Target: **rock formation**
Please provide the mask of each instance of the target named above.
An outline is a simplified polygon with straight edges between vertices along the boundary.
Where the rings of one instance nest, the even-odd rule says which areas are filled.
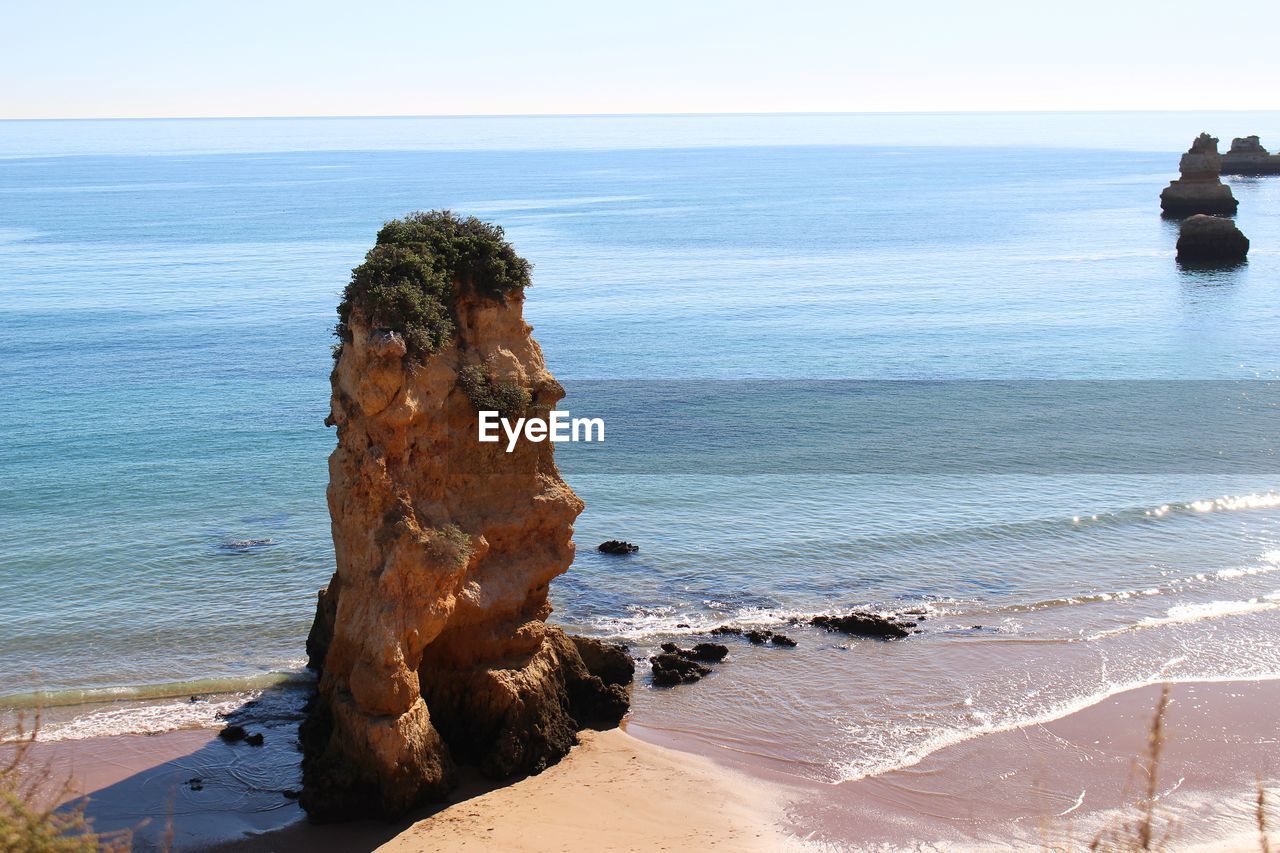
[[[810,624],[827,630],[851,635],[892,639],[908,637],[917,624],[913,621],[905,621],[891,616],[887,617],[876,613],[865,611],[855,611],[847,615],[837,616],[822,615],[811,618]]]
[[[1249,241],[1232,220],[1206,215],[1196,215],[1187,219],[1181,224],[1177,247],[1177,258],[1179,262],[1195,265],[1239,263],[1245,259],[1249,248]]]
[[[1180,178],[1173,181],[1161,193],[1161,205],[1163,213],[1168,216],[1181,217],[1197,214],[1234,214],[1238,206],[1229,186],[1220,181],[1221,158],[1217,150],[1218,140],[1202,132],[1179,161]]]
[[[546,624],[549,582],[568,568],[574,556],[573,524],[584,505],[557,473],[550,442],[520,442],[509,454],[504,444],[477,441],[477,409],[545,416],[563,396],[521,314],[530,267],[504,239],[501,229],[446,213],[417,214],[386,224],[347,288],[340,308],[329,424],[337,426],[337,446],[330,458],[328,497],[338,571],[321,595],[308,644],[312,667],[319,672],[318,692],[302,729],[304,809],[316,820],[399,814],[421,801],[441,798],[454,784],[457,764],[474,764],[493,777],[538,772],[564,756],[586,724],[616,725],[626,710],[634,664],[623,650],[568,635]]]
[[[1246,137],[1233,139],[1230,150],[1221,157],[1221,174],[1248,175],[1280,174],[1280,154],[1271,154],[1261,144],[1258,136],[1254,135]]]

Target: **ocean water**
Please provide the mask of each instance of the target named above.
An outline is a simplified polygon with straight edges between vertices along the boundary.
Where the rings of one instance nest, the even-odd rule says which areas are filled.
[[[555,622],[629,643],[637,654],[727,622],[779,627],[800,641],[797,649],[739,647],[704,683],[668,691],[637,683],[632,729],[734,760],[835,783],[909,763],[952,741],[1060,714],[1145,680],[1280,677],[1280,474],[1275,442],[1280,373],[1280,178],[1229,178],[1252,249],[1246,266],[1220,271],[1182,270],[1173,259],[1177,225],[1160,219],[1157,195],[1200,130],[1280,144],[1280,114],[923,115],[74,122],[0,122],[0,615],[0,706],[57,705],[51,739],[196,725],[276,680],[298,678],[315,596],[334,568],[325,502],[329,350],[338,294],[383,221],[416,209],[449,208],[499,222],[536,270],[525,311],[574,412],[606,417],[606,444],[561,448],[564,475],[588,505],[577,526],[578,561],[554,587]],[[827,634],[787,621],[855,607],[923,611],[922,633],[892,644]],[[593,546],[612,537],[640,543],[639,554],[607,558]]]

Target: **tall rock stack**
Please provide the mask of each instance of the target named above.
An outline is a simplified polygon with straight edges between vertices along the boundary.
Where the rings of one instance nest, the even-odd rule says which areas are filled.
[[[1166,216],[1183,217],[1199,214],[1233,215],[1236,211],[1238,204],[1229,187],[1220,181],[1221,159],[1217,149],[1218,140],[1202,132],[1180,159],[1180,178],[1173,181],[1161,193],[1161,208]]]
[[[347,287],[340,311],[329,424],[338,427],[327,492],[338,569],[321,596],[308,644],[312,667],[319,672],[318,693],[303,728],[303,807],[317,821],[402,813],[421,801],[440,798],[453,787],[457,764],[474,764],[493,777],[539,772],[565,755],[586,725],[616,725],[627,709],[633,662],[621,649],[568,635],[546,624],[549,585],[574,559],[573,524],[584,505],[558,474],[550,442],[519,442],[514,450],[477,440],[477,409],[545,416],[563,396],[521,314],[530,267],[504,239],[501,229],[446,213],[418,214],[387,224]]]

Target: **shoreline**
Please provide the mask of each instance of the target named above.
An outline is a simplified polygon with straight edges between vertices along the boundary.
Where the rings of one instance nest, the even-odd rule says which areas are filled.
[[[295,845],[324,849],[424,850],[418,838],[430,832],[432,850],[470,850],[497,843],[506,849],[548,850],[592,832],[590,847],[603,850],[654,849],[665,844],[694,849],[778,849],[851,843],[889,849],[931,842],[961,849],[1089,838],[1125,822],[1133,804],[1135,758],[1144,752],[1161,684],[1126,689],[1054,718],[977,736],[939,748],[908,766],[846,782],[809,781],[771,766],[724,760],[724,754],[631,721],[624,730],[582,733],[582,744],[544,773],[497,786],[470,773],[446,805],[421,809],[405,821],[312,826],[288,793],[296,783],[298,758],[291,733],[296,720],[260,720],[267,742],[262,748],[223,744],[208,728],[37,743],[34,757],[57,773],[73,773],[89,796],[89,815],[100,832],[142,826],[141,837],[153,838],[172,829],[177,849],[213,849],[251,853]],[[1170,681],[1160,806],[1174,825],[1176,850],[1214,842],[1218,849],[1258,849],[1254,810],[1259,778],[1277,803],[1276,777],[1264,775],[1280,761],[1280,679]]]

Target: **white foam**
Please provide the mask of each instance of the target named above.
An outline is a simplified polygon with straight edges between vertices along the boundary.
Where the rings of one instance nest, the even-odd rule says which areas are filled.
[[[1167,609],[1165,617],[1148,617],[1140,622],[1137,627],[1150,627],[1175,624],[1185,624],[1228,616],[1240,615],[1273,609],[1280,605],[1256,598],[1240,601],[1217,601],[1201,603],[1176,605]]]
[[[256,696],[252,692],[205,701],[178,700],[121,707],[97,708],[63,721],[42,724],[38,737],[38,741],[53,742],[132,734],[155,734],[186,729],[218,726],[222,724],[220,714],[230,713]]]
[[[866,738],[868,730],[846,729],[857,741],[857,757],[836,764],[837,782],[852,781],[914,766],[937,751],[981,736],[1046,724],[1086,709],[1124,692],[1170,681],[1167,677],[1156,675],[1148,679],[1109,685],[1093,693],[1059,702],[1039,712],[996,717],[989,713],[975,709],[968,710],[964,717],[971,725],[946,728],[942,721],[918,722],[877,722],[875,744],[867,749]],[[1173,679],[1178,683],[1202,683],[1276,680],[1280,674],[1270,673],[1256,676],[1193,677]],[[1180,660],[1175,658],[1166,664],[1166,668]],[[972,701],[965,700],[965,706],[972,709]],[[918,742],[904,749],[903,744],[910,744],[914,740]]]

